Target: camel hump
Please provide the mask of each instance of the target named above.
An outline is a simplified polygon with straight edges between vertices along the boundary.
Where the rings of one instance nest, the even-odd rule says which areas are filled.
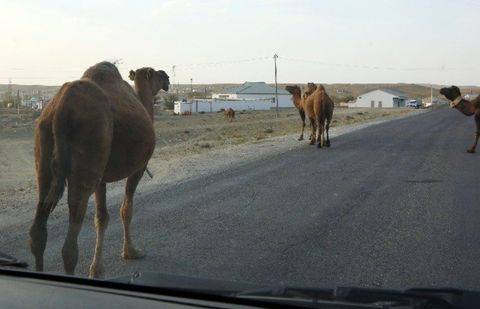
[[[114,83],[123,81],[122,77],[116,66],[112,63],[105,61],[96,64],[87,69],[83,75],[81,79],[87,79],[99,84],[110,83]]]

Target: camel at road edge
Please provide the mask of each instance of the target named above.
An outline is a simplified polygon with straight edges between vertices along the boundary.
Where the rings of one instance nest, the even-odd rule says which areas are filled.
[[[321,85],[317,86],[312,83],[308,83],[308,89],[302,98],[302,96],[300,87],[296,85],[290,85],[285,87],[286,90],[292,94],[294,104],[298,109],[302,119],[302,132],[299,140],[302,140],[305,126],[305,115],[309,118],[312,130],[310,137],[310,144],[313,145],[317,142],[317,146],[320,148],[324,146],[330,147],[331,143],[329,137],[329,129],[333,114],[334,106],[333,102],[326,92],[324,87]]]
[[[478,96],[473,100],[470,101],[462,97],[461,93],[459,88],[455,86],[445,87],[440,89],[440,94],[444,95],[450,102],[450,106],[458,110],[468,117],[474,115],[474,118],[476,126],[476,131],[474,143],[472,146],[467,149],[467,153],[475,153],[477,145],[480,135],[480,96]]]
[[[160,89],[168,91],[169,85],[169,77],[164,71],[145,68],[130,72],[130,78],[134,81],[135,90],[123,79],[114,64],[107,62],[101,62],[87,69],[80,80],[65,83],[43,111],[36,124],[35,135],[35,161],[38,189],[38,202],[33,224],[30,229],[30,247],[35,259],[36,271],[44,271],[44,254],[47,238],[47,219],[63,195],[66,183],[68,186],[69,226],[62,252],[65,273],[73,276],[78,260],[78,245],[77,241],[83,222],[89,197],[95,192],[96,212],[95,216],[96,238],[95,252],[89,272],[89,277],[99,277],[103,275],[102,251],[104,235],[109,219],[106,203],[106,183],[127,178],[124,200],[120,209],[123,226],[124,237],[122,257],[126,259],[142,258],[142,253],[135,249],[131,241],[130,227],[133,211],[133,196],[155,147],[155,134],[153,124],[153,99]]]

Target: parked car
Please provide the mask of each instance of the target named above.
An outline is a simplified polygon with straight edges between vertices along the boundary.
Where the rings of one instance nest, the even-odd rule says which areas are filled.
[[[406,103],[406,107],[414,108],[419,109],[421,107],[421,103],[419,101],[415,100],[410,100]]]

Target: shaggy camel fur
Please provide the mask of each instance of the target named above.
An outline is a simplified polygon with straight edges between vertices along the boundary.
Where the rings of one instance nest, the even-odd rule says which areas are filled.
[[[451,101],[450,106],[453,108],[455,108],[467,116],[475,115],[476,131],[474,143],[471,147],[467,149],[467,153],[475,153],[477,145],[480,135],[480,96],[471,101],[463,99],[459,88],[455,86],[441,88],[440,93],[443,95],[449,100]]]
[[[224,112],[225,118],[230,120],[231,123],[235,117],[235,110],[231,108],[228,108],[224,110]]]
[[[169,85],[169,76],[163,71],[156,71],[151,68],[143,68],[130,72],[130,78],[134,80],[135,90],[123,79],[115,65],[104,61],[89,68],[80,80],[65,83],[44,110],[37,121],[35,133],[35,161],[39,194],[39,199],[34,220],[30,230],[30,246],[35,259],[36,271],[43,271],[44,267],[43,257],[47,239],[47,219],[62,196],[66,182],[68,186],[69,226],[62,252],[65,272],[70,275],[74,274],[78,258],[78,250],[77,239],[83,223],[89,197],[94,193],[96,207],[95,224],[97,236],[94,257],[88,274],[92,277],[103,276],[102,247],[109,216],[106,205],[106,183],[127,178],[124,200],[120,210],[124,231],[123,251],[122,256],[126,259],[134,259],[143,256],[133,246],[130,234],[130,225],[133,209],[133,195],[156,145],[153,124],[153,98],[161,88],[167,92]]]
[[[312,94],[317,88],[317,87],[313,82],[312,84],[311,82],[307,84],[307,88],[304,93],[303,96],[304,99]]]
[[[307,91],[312,93],[310,95],[306,94],[302,98],[300,86],[286,86],[285,89],[293,95],[294,105],[308,117],[310,121],[312,130],[310,138],[310,144],[313,145],[317,142],[317,146],[320,148],[324,146],[330,147],[331,143],[329,139],[329,128],[333,114],[334,106],[333,102],[326,92],[322,85],[316,86],[312,84]],[[305,124],[304,119],[305,115],[302,119],[303,123],[302,132],[301,136],[303,140],[303,133]],[[325,137],[325,131],[326,133],[326,140]]]

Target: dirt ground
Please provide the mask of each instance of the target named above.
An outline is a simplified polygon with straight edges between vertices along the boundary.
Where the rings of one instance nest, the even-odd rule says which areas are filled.
[[[224,149],[235,145],[256,143],[269,138],[300,133],[301,124],[298,112],[294,108],[280,110],[277,119],[273,111],[237,111],[235,121],[229,122],[224,118],[223,113],[199,114],[188,116],[177,116],[168,111],[158,111],[155,115],[155,126],[157,139],[155,152],[149,164],[149,168],[154,172],[167,173],[161,169],[171,168],[175,161],[218,149]],[[22,212],[31,211],[31,207],[36,201],[36,190],[33,151],[33,145],[34,123],[39,114],[31,110],[20,110],[20,114],[15,109],[0,109],[0,215],[8,209],[15,208]],[[411,113],[411,109],[337,109],[334,114],[333,127],[348,125],[382,119],[395,118]],[[308,136],[309,128],[307,124],[306,131]],[[27,203],[29,207],[24,207]]]
[[[173,157],[184,156],[205,151],[214,148],[221,148],[246,143],[254,142],[268,138],[296,133],[300,134],[301,128],[300,116],[295,108],[280,109],[277,119],[273,111],[237,111],[235,121],[229,122],[225,119],[223,113],[198,114],[189,116],[178,116],[166,111],[159,113],[155,116],[155,123],[157,138],[156,150],[153,158],[168,160]],[[368,121],[382,117],[397,117],[412,112],[407,109],[378,109],[353,108],[349,109],[336,109],[332,123],[332,127]],[[310,129],[307,122],[305,137],[309,135]]]

